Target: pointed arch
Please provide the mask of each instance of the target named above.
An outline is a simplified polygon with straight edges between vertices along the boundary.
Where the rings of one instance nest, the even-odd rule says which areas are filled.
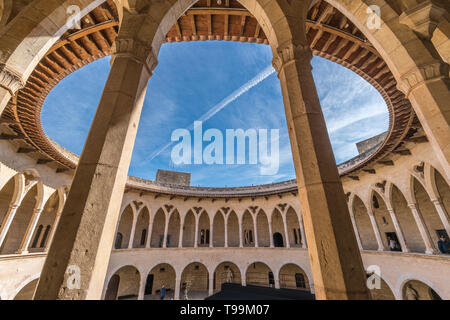
[[[151,245],[152,248],[162,248],[163,246],[164,240],[164,236],[166,220],[166,215],[163,209],[159,208],[156,212],[154,216],[152,224]]]
[[[209,247],[210,243],[210,219],[208,213],[204,210],[203,209],[198,218],[198,233],[197,237],[198,241],[197,245],[200,247]]]
[[[170,215],[168,228],[167,241],[166,246],[169,247],[178,247],[180,232],[180,228],[181,220],[179,212],[176,208],[171,213]]]
[[[188,211],[185,216],[184,220],[183,231],[183,247],[194,247],[195,231],[196,219],[194,214],[192,210],[188,210]]]
[[[298,212],[291,206],[290,205],[286,211],[286,220],[288,231],[288,235],[291,248],[292,247],[302,247],[305,240],[302,236],[302,232],[301,227],[299,221],[301,221],[299,216],[302,212]]]
[[[355,221],[358,232],[360,236],[361,244],[364,250],[377,250],[378,246],[377,242],[371,222],[369,217],[369,213],[366,206],[359,196],[355,195],[353,199],[353,203],[352,203]]]
[[[228,233],[228,246],[231,247],[239,247],[239,220],[237,215],[235,211],[231,210],[232,211],[228,213],[227,218],[227,228],[226,232]]]
[[[389,191],[390,195],[391,203],[399,223],[402,229],[408,248],[411,252],[425,252],[426,248],[417,225],[415,221],[406,199],[404,195],[401,191],[395,184],[391,184]]]
[[[224,247],[225,245],[225,231],[226,233],[225,226],[225,220],[224,216],[221,211],[217,211],[215,215],[214,214],[213,225],[213,247]]]
[[[275,247],[285,247],[287,242],[286,241],[286,237],[284,228],[284,224],[283,217],[280,211],[276,208],[272,211],[271,219],[272,227],[272,233],[270,236],[273,238],[273,242]]]
[[[246,247],[254,247],[255,245],[255,234],[254,223],[253,218],[249,210],[246,210],[243,215],[242,218],[242,230],[243,246]]]
[[[310,291],[310,281],[306,273],[299,265],[292,263],[287,263],[280,268],[279,273],[280,288],[284,288],[289,289]]]
[[[50,234],[50,230],[56,226],[54,226],[56,219],[56,217],[61,205],[60,193],[57,189],[49,198],[46,203],[40,216],[37,225],[39,226],[43,226],[42,231],[38,236],[38,229],[34,230],[32,237],[33,241],[28,249],[29,252],[43,251],[45,248]]]
[[[5,239],[0,250],[2,254],[15,254],[19,249],[29,226],[35,210],[40,210],[42,204],[43,190],[43,186],[41,181],[32,183],[29,187],[26,188],[26,194],[20,202],[11,224],[8,229]]]
[[[133,225],[134,218],[135,212],[134,206],[130,204],[126,206],[126,207],[122,213],[121,216],[116,235],[115,249],[124,249],[129,247],[130,241],[132,241],[131,236],[131,232]]]
[[[148,228],[149,226],[150,217],[150,213],[147,206],[143,206],[139,212],[138,215],[136,222],[134,238],[133,243],[133,248],[141,248],[145,247],[147,240],[147,239],[149,232]]]
[[[396,241],[398,247],[394,250],[399,251],[401,250],[400,245],[393,221],[388,210],[386,199],[378,190],[372,189],[370,193],[371,206],[372,212],[378,227],[381,237],[381,239],[385,247],[385,248],[389,248],[389,241],[392,237]]]
[[[417,208],[422,215],[426,227],[431,237],[433,243],[436,244],[439,239],[439,232],[445,229],[439,216],[434,205],[431,200],[428,192],[427,192],[425,187],[416,177],[412,176],[411,178],[413,197],[417,204]]]

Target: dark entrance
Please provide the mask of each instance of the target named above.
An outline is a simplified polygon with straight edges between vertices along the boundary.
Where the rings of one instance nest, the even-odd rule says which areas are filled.
[[[145,288],[144,295],[150,295],[152,294],[153,284],[154,276],[153,274],[149,274],[147,277],[146,284]]]
[[[107,290],[105,296],[105,300],[116,300],[118,292],[120,280],[120,276],[118,275],[113,275],[110,280],[108,284]]]
[[[277,232],[273,234],[274,246],[277,247],[284,247],[283,236],[279,233]]]

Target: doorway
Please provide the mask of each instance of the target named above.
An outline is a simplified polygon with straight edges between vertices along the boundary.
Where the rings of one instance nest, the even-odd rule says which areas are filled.
[[[144,295],[151,295],[152,293],[153,286],[154,276],[153,274],[149,274],[147,277],[146,284],[145,288]]]
[[[282,237],[281,233],[277,232],[273,234],[273,239],[275,248],[276,247],[284,247],[283,236]]]

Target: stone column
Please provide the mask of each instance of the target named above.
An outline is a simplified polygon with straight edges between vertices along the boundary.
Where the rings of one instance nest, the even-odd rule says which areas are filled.
[[[287,40],[278,47],[274,59],[274,65],[280,79],[297,180],[300,202],[302,209],[313,277],[316,288],[316,299],[370,299],[366,283],[366,274],[353,230],[343,189],[340,179],[313,77],[311,64],[312,54],[306,39],[304,20],[292,18],[293,26],[285,33],[290,33],[297,39]]]
[[[448,214],[440,199],[433,199],[432,201],[440,218],[445,229],[448,235],[450,235],[450,222]]]
[[[373,213],[369,213],[369,216],[373,229],[376,239],[378,246],[378,251],[386,251],[386,248],[382,240],[381,235],[379,230],[378,225],[375,218]]]
[[[132,224],[132,228],[130,234],[130,238],[128,246],[128,249],[132,249],[133,247],[134,240],[135,236],[135,233],[137,221],[137,215],[133,220]]]
[[[140,300],[144,300],[144,296],[146,283],[146,278],[147,277],[143,276],[141,278],[139,290],[138,297],[137,299]]]
[[[34,210],[26,231],[23,238],[20,246],[18,250],[18,253],[22,254],[26,254],[29,252],[28,249],[31,243],[33,235],[42,212],[42,208],[35,208]]]
[[[270,248],[274,248],[273,233],[272,225],[272,221],[269,221],[269,236],[270,244]]]
[[[8,210],[3,220],[2,224],[0,228],[0,248],[2,247],[5,240],[10,227],[17,211],[20,205],[18,204],[13,204],[11,205],[10,205]]]
[[[180,300],[180,291],[181,283],[181,279],[177,278],[176,278],[175,282],[174,299],[175,300]]]
[[[17,91],[25,86],[25,82],[19,74],[8,67],[4,64],[0,64],[0,117],[3,112],[11,98],[17,93]]]
[[[355,234],[357,240],[358,246],[360,250],[364,250],[363,249],[360,237],[359,232],[357,228],[357,225],[355,220],[354,215],[350,208],[349,207],[350,216],[352,223]]]
[[[183,241],[183,234],[184,229],[183,227],[184,223],[184,219],[183,218],[180,222],[179,237],[179,239],[178,248],[182,248],[183,244],[182,245]]]
[[[167,241],[168,231],[168,227],[170,222],[170,218],[168,217],[166,217],[165,222],[165,226],[163,239],[163,243],[162,247],[165,248],[167,247]]]
[[[194,244],[194,248],[197,248],[198,246],[198,238],[199,228],[199,224],[200,220],[198,216],[195,216],[195,227]]]
[[[428,254],[436,254],[437,252],[434,245],[431,237],[424,221],[422,214],[420,213],[419,209],[415,203],[410,203],[412,204],[408,204],[408,206],[411,210],[413,216],[420,233],[425,245],[426,249],[425,253]]]
[[[274,283],[275,289],[280,289],[280,280],[278,276],[274,274]]]
[[[242,248],[243,248],[243,230],[242,221],[239,221],[239,247]]]
[[[210,224],[209,243],[210,241],[209,246],[211,248],[215,247],[213,245],[213,230],[214,232],[213,228],[214,229],[213,225],[213,221],[211,221]]]
[[[393,208],[388,208],[389,213],[394,225],[402,250],[402,252],[406,253],[409,252],[409,247],[408,249],[407,244],[402,230],[399,223],[395,212]]]
[[[214,294],[214,277],[213,275],[211,276],[210,274],[209,279],[208,295],[210,296]]]
[[[257,216],[253,216],[254,228],[254,237],[255,247],[258,248],[259,246],[258,235],[257,220]]]
[[[304,227],[302,213],[301,211],[298,217],[299,219],[299,225],[301,238],[302,248],[306,249],[307,247],[307,242]]]
[[[285,220],[287,220],[285,215],[282,216],[284,227],[285,236],[286,248],[290,248],[290,241],[288,233],[287,221]]]
[[[227,248],[228,246],[228,216],[226,216],[225,219],[225,238],[224,247]]]
[[[151,241],[153,229],[153,224],[154,223],[150,222],[148,228],[148,235],[146,241],[146,248],[151,248]]]
[[[45,299],[100,299],[114,238],[129,167],[140,116],[150,75],[157,62],[150,46],[135,39],[122,39],[120,34],[114,45],[111,69],[76,171],[54,238],[46,259],[35,294],[34,299],[38,300]],[[72,286],[72,277],[80,277],[80,287]]]

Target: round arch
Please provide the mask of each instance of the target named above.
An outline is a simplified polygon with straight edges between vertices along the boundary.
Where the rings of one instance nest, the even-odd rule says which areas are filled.
[[[259,261],[255,261],[247,265],[245,269],[245,273],[246,285],[262,286],[269,287],[275,287],[275,280],[273,270],[269,265],[264,262]]]
[[[220,291],[222,284],[229,283],[242,284],[242,273],[240,267],[236,264],[230,261],[222,261],[217,264],[214,268],[213,275],[214,273],[213,282],[213,287],[214,291]]]
[[[401,281],[400,287],[398,293],[402,300],[442,300],[443,297],[432,283],[427,280],[420,277],[407,277],[405,276],[403,281]]]
[[[186,265],[183,269],[181,273],[180,289],[180,293],[183,298],[181,299],[196,300],[202,300],[208,296],[208,290],[210,285],[209,280],[209,270],[203,262],[199,261],[192,261]]]

